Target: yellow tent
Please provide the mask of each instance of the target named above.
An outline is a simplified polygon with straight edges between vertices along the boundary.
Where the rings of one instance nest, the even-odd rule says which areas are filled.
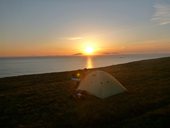
[[[81,81],[79,86],[78,89],[79,90],[84,90],[91,94],[96,96],[100,98],[106,98],[113,95],[123,92],[127,90],[123,85],[110,74],[106,72],[98,70],[97,70],[95,71],[94,71],[90,73]]]

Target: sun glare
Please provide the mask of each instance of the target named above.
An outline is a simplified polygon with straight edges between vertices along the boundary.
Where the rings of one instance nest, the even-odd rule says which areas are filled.
[[[87,47],[86,47],[84,52],[85,52],[86,55],[92,55],[94,51],[94,48],[90,46],[89,46]]]

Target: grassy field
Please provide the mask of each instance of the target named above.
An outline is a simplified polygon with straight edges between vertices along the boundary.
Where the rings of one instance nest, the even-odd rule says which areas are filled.
[[[170,127],[170,56],[165,58],[139,61],[129,63],[100,68],[100,69],[108,72],[117,78],[128,90],[128,92],[116,95],[103,100],[91,95],[87,95],[84,99],[78,100],[74,99],[72,96],[76,88],[76,83],[71,80],[71,75],[77,71],[57,73],[52,73],[36,75],[31,75],[3,78],[0,79],[0,128],[58,128],[63,127],[68,128],[72,127],[85,128],[126,128],[166,128]]]

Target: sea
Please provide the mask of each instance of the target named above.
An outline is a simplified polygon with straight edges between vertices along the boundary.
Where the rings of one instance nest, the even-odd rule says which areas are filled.
[[[112,55],[92,56],[63,56],[43,57],[1,57],[0,60],[0,78],[7,77],[23,75],[34,74],[57,72],[69,71],[87,68],[89,69],[92,68],[102,67],[114,65],[119,64],[126,63],[134,61],[150,59],[165,57],[170,57],[170,53],[166,53],[162,54],[123,54]]]

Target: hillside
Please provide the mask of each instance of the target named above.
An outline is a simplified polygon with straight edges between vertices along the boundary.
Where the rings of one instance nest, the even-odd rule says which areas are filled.
[[[39,128],[46,127],[50,128],[65,127],[78,127],[82,128],[85,127],[94,128],[92,127],[101,128],[110,128],[114,127],[119,128],[146,128],[150,127],[159,128],[168,128],[170,117],[170,57],[156,59],[139,61],[123,64],[100,68],[100,69],[108,72],[118,79],[128,90],[128,92],[116,95],[103,100],[91,95],[87,95],[84,99],[78,100],[72,97],[76,87],[76,82],[71,80],[72,73],[81,72],[83,70],[68,72],[43,74],[19,76],[0,79],[0,128],[11,128],[15,127],[20,128],[33,128],[37,127]]]

